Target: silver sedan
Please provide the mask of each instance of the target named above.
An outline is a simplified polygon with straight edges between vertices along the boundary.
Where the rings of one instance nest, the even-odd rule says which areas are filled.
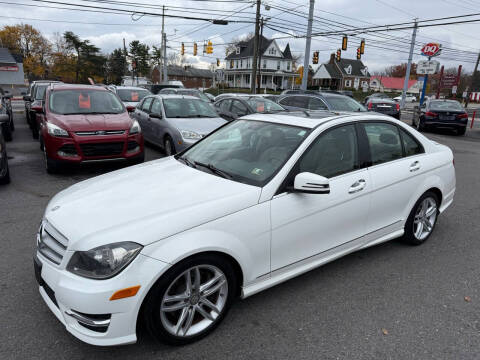
[[[145,97],[136,107],[132,115],[140,124],[145,140],[164,149],[166,154],[169,156],[184,150],[219,127],[227,122],[221,118],[210,104],[192,96],[170,95],[154,95]]]

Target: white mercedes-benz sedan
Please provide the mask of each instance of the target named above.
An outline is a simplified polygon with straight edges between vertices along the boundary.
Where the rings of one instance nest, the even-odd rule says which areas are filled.
[[[453,155],[449,148],[431,141],[417,131],[390,117],[368,113],[346,116],[326,112],[308,116],[254,114],[225,125],[177,155],[123,169],[81,182],[57,194],[47,206],[37,237],[37,250],[33,261],[41,295],[50,309],[74,336],[88,343],[98,345],[116,345],[136,342],[136,324],[142,321],[155,338],[173,344],[183,344],[199,339],[213,330],[222,321],[234,299],[247,297],[354,251],[397,238],[414,245],[422,244],[431,236],[439,216],[453,201],[456,183]]]

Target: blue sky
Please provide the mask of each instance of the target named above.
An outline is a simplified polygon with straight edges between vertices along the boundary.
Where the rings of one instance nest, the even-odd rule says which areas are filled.
[[[88,39],[107,53],[121,46],[123,37],[128,42],[136,39],[151,45],[159,45],[161,37],[161,17],[74,11],[50,8],[67,6],[24,0],[0,0],[2,10],[0,17],[0,25],[15,24],[20,22],[32,24],[50,39],[57,32],[72,31],[80,36]],[[338,30],[342,28],[413,22],[414,16],[421,20],[479,12],[480,0],[467,0],[460,2],[453,0],[394,1],[390,0],[317,0],[315,11],[314,31]],[[214,25],[205,22],[171,18],[166,19],[166,32],[169,40],[170,52],[178,52],[182,41],[187,45],[186,61],[201,67],[206,67],[218,58],[223,60],[226,48],[222,44],[254,31],[254,24],[232,23],[226,26]],[[217,2],[204,1],[124,0],[99,0],[95,1],[73,0],[68,3],[124,9],[133,9],[135,4],[152,4],[148,9],[136,6],[138,10],[160,13],[164,4],[167,14],[208,18],[223,18],[227,12],[238,11],[232,19],[249,21],[254,18],[254,2],[245,0]],[[480,47],[480,23],[418,29],[416,52],[424,42],[438,42],[449,49],[437,59],[448,68],[462,64],[467,71],[473,70],[475,57]],[[408,44],[412,31],[408,29],[394,32],[362,35],[349,38],[349,46],[343,57],[354,58],[361,36],[366,37],[366,48],[362,60],[371,72],[379,71],[388,66],[408,61]],[[270,17],[270,28],[263,29],[266,37],[284,37],[288,34],[305,34],[307,21],[304,14],[308,12],[309,0],[272,0],[263,2],[261,12],[264,17]],[[315,37],[312,42],[312,50],[320,50],[320,62],[328,62],[329,54],[341,46],[340,36],[334,37]],[[215,53],[209,57],[192,57],[191,42],[197,41],[200,50],[204,40],[212,40]],[[294,54],[303,54],[306,39],[300,38],[278,39],[281,49],[289,42]],[[20,6],[20,4],[40,5],[41,7]],[[423,58],[418,55],[414,55],[414,62]],[[464,52],[458,54],[452,50],[457,49]]]

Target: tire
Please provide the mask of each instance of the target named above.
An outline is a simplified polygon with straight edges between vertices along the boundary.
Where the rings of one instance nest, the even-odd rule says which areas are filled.
[[[419,117],[418,122],[416,125],[416,129],[420,132],[424,132],[425,131],[425,127],[420,118]]]
[[[438,210],[440,204],[438,197],[433,191],[428,191],[423,194],[415,204],[408,218],[404,228],[405,233],[401,239],[405,242],[412,245],[421,245],[430,237],[434,230],[439,213]],[[430,229],[424,229],[426,223],[422,220],[428,221]],[[427,216],[426,214],[422,215],[425,208],[427,212],[431,212],[431,214]],[[421,230],[419,230],[419,226],[421,226]]]
[[[12,139],[13,139],[11,130],[9,124],[6,124],[6,123],[2,126],[2,130],[4,138],[5,141],[8,142],[12,141]]]
[[[32,129],[31,127],[32,134],[32,138],[36,140],[39,139],[39,131],[38,126],[35,122],[33,125],[32,123]]]
[[[14,122],[13,115],[12,115],[10,123],[10,128],[11,132],[14,132],[15,131],[15,127]]]
[[[44,158],[45,170],[50,174],[54,174],[59,172],[59,163],[55,160],[48,157],[45,146],[43,148]]]
[[[464,136],[466,132],[466,125],[465,127],[461,126],[462,127],[458,127],[457,130],[457,135],[460,136]]]
[[[176,154],[176,151],[174,143],[171,137],[170,136],[166,136],[164,140],[164,151],[167,156],[170,156]]]
[[[233,301],[237,295],[238,285],[233,264],[222,256],[211,254],[202,254],[186,259],[175,265],[170,269],[157,281],[149,292],[143,304],[143,318],[147,329],[151,335],[159,341],[173,345],[184,345],[198,340],[206,336],[216,328],[226,315]],[[211,286],[202,291],[212,291],[210,295],[203,296],[201,291],[197,292],[196,274],[200,274],[200,289],[211,281]],[[188,272],[190,276],[190,291],[186,286]],[[177,299],[168,301],[165,297],[177,295]],[[216,312],[211,305],[217,308]]]
[[[6,164],[7,170],[7,171],[5,175],[1,178],[0,179],[0,185],[4,185],[9,184],[11,180],[10,179],[10,175],[9,170],[8,163]]]

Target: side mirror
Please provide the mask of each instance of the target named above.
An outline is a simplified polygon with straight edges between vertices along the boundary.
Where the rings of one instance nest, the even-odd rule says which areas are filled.
[[[162,115],[160,114],[152,113],[148,116],[151,118],[162,119]]]
[[[28,95],[24,95],[23,98],[24,101],[30,102],[31,101],[31,97]]]
[[[293,191],[298,192],[312,194],[326,194],[330,193],[329,179],[319,175],[313,173],[307,172],[303,172],[296,175],[294,180],[294,184]]]
[[[5,123],[9,121],[9,116],[6,114],[0,114],[0,124],[3,123]]]
[[[37,113],[43,113],[43,106],[42,104],[38,104],[36,105],[31,107],[31,110],[36,112]]]
[[[126,106],[127,112],[129,112],[129,113],[134,111],[135,110],[135,106]]]
[[[26,93],[27,92],[23,91],[21,93],[22,96],[26,95]]]

